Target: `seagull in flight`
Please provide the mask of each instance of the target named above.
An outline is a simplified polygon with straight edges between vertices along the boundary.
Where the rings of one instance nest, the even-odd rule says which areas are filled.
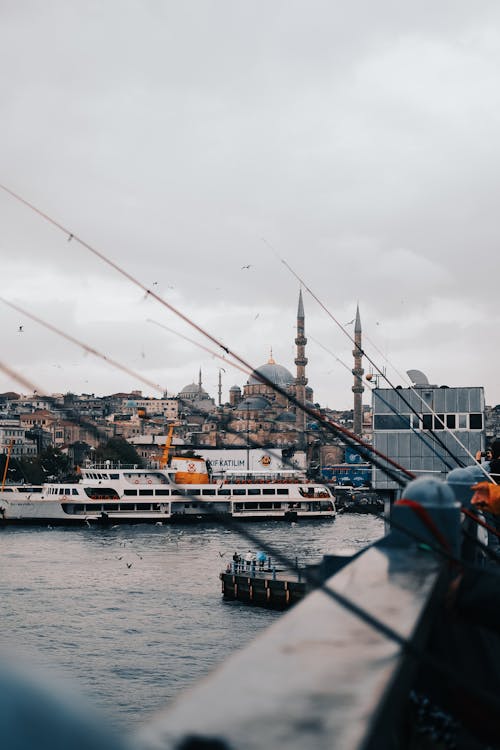
[[[241,267],[241,270],[248,269],[252,267],[252,265],[250,264],[246,265],[245,265]]]
[[[23,333],[24,331],[24,327],[23,325],[19,325],[18,331],[19,333]]]
[[[354,323],[355,321],[355,319],[352,319],[352,320],[344,324],[344,326],[350,325]]]

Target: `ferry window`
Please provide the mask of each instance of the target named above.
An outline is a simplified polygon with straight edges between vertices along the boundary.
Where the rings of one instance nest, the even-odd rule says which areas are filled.
[[[246,494],[246,490],[244,489],[239,489],[239,488],[233,490],[233,495],[244,495]]]
[[[147,510],[145,511],[151,510],[151,505],[146,503],[137,503],[137,505],[136,507],[138,511],[141,510]]]
[[[275,493],[275,489],[267,488],[263,488],[262,493],[264,495],[274,495]]]
[[[119,474],[110,474],[110,479],[119,479]]]
[[[411,424],[413,428],[414,429],[419,429],[420,425],[420,419],[418,415],[414,414],[412,415],[411,416]]]
[[[59,494],[61,495],[65,494],[65,490],[64,488],[60,488],[59,490]]]
[[[112,504],[104,504],[103,503],[102,508],[105,511],[112,510],[116,510],[116,505]]]
[[[444,414],[436,414],[434,417],[434,428],[435,430],[439,430],[444,429],[443,425],[444,421]]]
[[[258,506],[262,509],[271,509],[272,507],[272,503],[270,502],[261,502]]]
[[[455,414],[450,414],[446,415],[446,424],[449,429],[454,429],[456,425],[456,418]]]
[[[469,425],[471,430],[481,430],[483,425],[482,424],[482,416],[481,414],[471,413],[469,416]]]
[[[139,490],[139,496],[146,496],[153,495],[153,490],[151,489],[142,489],[144,490]]]
[[[260,495],[261,493],[261,492],[260,488],[250,488],[247,491],[249,496],[250,495]]]
[[[432,428],[432,424],[433,420],[432,418],[432,414],[423,414],[422,419],[422,429],[427,430],[431,430]]]
[[[288,495],[289,493],[289,489],[287,488],[278,488],[277,490],[277,494],[280,495]]]
[[[170,490],[166,489],[159,489],[155,491],[155,495],[160,496],[167,496],[170,494]]]
[[[243,503],[240,502],[235,504],[235,509],[239,511],[241,511],[243,507]]]
[[[127,496],[136,496],[137,494],[137,490],[133,489],[125,489],[124,491],[124,495]]]
[[[273,503],[273,509],[281,509],[281,507],[282,507],[280,503]]]
[[[258,505],[257,503],[253,502],[249,502],[244,504],[245,509],[252,510],[257,509]]]
[[[77,495],[79,494],[77,489],[76,488],[72,488],[72,495]]]
[[[466,429],[467,427],[467,415],[465,414],[459,414],[459,429]]]
[[[216,493],[215,489],[203,489],[202,491],[202,495],[215,495]]]
[[[174,489],[176,490],[172,490],[172,495],[181,495],[183,494],[181,490]]]
[[[228,489],[223,488],[218,490],[218,495],[230,495],[231,493],[232,492]]]

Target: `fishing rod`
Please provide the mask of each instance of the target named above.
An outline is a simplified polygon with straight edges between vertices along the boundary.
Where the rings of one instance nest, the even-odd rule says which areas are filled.
[[[0,301],[7,306],[32,320],[38,324],[80,348],[86,353],[101,359],[107,363],[157,391],[163,393],[164,389],[158,384],[152,381],[123,364],[103,354],[94,348],[71,335],[65,332],[31,312],[20,306],[4,298],[0,297]]]
[[[379,398],[389,409],[396,416],[401,417],[400,413],[396,410],[395,406],[388,401],[380,394],[379,389],[372,387],[369,383],[365,383],[360,375],[354,373],[354,377],[364,386],[366,386],[373,396]],[[417,438],[422,441],[437,458],[442,461],[449,471],[453,468],[447,461],[424,436],[421,432],[417,431],[414,426],[410,424],[410,428]],[[352,373],[351,369],[348,365],[314,337],[308,336],[309,339],[313,341],[338,362],[348,371]]]
[[[102,359],[112,366],[136,377],[149,385],[152,385],[161,391],[161,387],[151,382],[129,368],[99,352],[95,349],[77,339],[39,317],[33,314],[21,307],[2,298],[0,300],[10,307],[34,320],[34,321],[50,330],[61,337]],[[221,358],[225,363],[236,367],[247,374],[251,374],[254,371],[248,367],[244,367],[228,360],[212,350],[182,334],[177,334],[194,345],[198,346],[214,356]],[[42,392],[29,381],[23,378],[17,373],[10,369],[6,368],[6,370],[11,377],[34,391]],[[102,438],[109,439],[109,435],[95,426],[90,424],[92,429],[98,437]],[[156,324],[171,332],[175,331],[158,323]],[[399,478],[392,475],[391,478],[401,484]],[[377,465],[383,472],[385,467]],[[239,435],[238,431],[234,430],[234,434]],[[259,448],[261,446],[255,441],[255,443]]]
[[[406,652],[449,677],[453,677],[455,681],[462,682],[461,675],[456,676],[447,666],[440,663],[399,634],[392,628],[370,614],[347,597],[323,584],[318,588],[343,607],[381,634],[397,643]],[[270,552],[274,558],[289,566],[290,560],[280,552],[261,540],[257,535],[253,534],[239,525],[238,530],[240,534],[253,543],[257,544]],[[2,369],[15,379],[31,388],[32,384],[10,368],[2,367]],[[474,691],[479,694],[482,699],[496,701],[495,697],[480,689],[479,691],[473,686]],[[227,525],[228,519],[221,516],[221,521]],[[406,530],[410,535],[418,539],[418,535]],[[429,546],[428,539],[422,539],[425,543]],[[231,526],[235,525],[234,519]],[[442,555],[446,552],[441,550]]]
[[[392,473],[391,477],[384,467],[373,458],[373,454],[388,462],[410,479],[415,478],[415,474],[391,459],[357,436],[353,432],[333,421],[318,412],[307,407],[263,375],[263,381],[270,386],[276,392],[285,397],[298,408],[314,418],[317,423],[328,432],[340,431],[348,445],[365,457],[368,462],[373,464],[401,486],[406,483]],[[227,359],[218,353],[206,347],[198,342],[155,321],[148,319],[162,328],[186,340],[229,365],[236,367],[247,374],[260,377],[261,373],[249,366],[243,367]],[[356,444],[348,441],[355,438]]]
[[[435,420],[440,424],[444,431],[451,435],[452,437],[469,457],[480,467],[489,480],[494,481],[492,477],[459,438],[457,434],[451,430],[440,416],[422,397],[411,381],[407,374],[402,374],[395,365],[376,345],[366,334],[362,334],[370,344],[382,357],[394,371],[407,385],[409,389],[429,411]],[[397,389],[400,396],[399,390]]]
[[[263,383],[287,399],[314,419],[318,419],[318,413],[274,383],[262,373],[254,371],[248,362],[213,335],[155,292],[147,287],[130,273],[109,258],[101,251],[95,248],[50,216],[22,197],[0,183],[0,188],[51,224],[64,233],[68,240],[73,240],[105,263],[164,307],[179,317],[242,365],[253,371],[255,376]],[[325,424],[329,424],[329,428],[333,433],[338,432],[342,433],[346,442],[353,448],[358,444],[361,455],[366,456],[371,452],[381,455],[387,462],[394,465],[408,477],[413,479],[413,474],[386,457],[356,435],[329,419]],[[404,483],[400,478],[393,480],[402,486]]]
[[[43,390],[38,386],[34,384],[22,375],[18,373],[10,367],[4,363],[0,362],[0,370],[10,378],[15,381],[32,391],[41,395],[46,395]]]
[[[420,663],[435,670],[448,679],[451,684],[458,684],[470,691],[493,707],[500,709],[500,701],[496,695],[480,686],[470,684],[463,675],[440,660],[395,630],[392,626],[373,615],[347,595],[329,586],[327,582],[320,580],[316,574],[305,569],[300,572],[306,581],[316,590],[325,595],[373,630],[397,645],[407,654]],[[241,521],[226,517],[222,514],[215,513],[217,520],[228,529],[234,530],[247,541],[266,552],[281,565],[294,568],[294,561],[271,544],[262,540],[259,536],[242,525]],[[429,541],[428,537],[423,537],[413,530],[407,529],[404,525],[394,522],[393,526],[407,534],[416,541],[454,565],[472,569],[474,568],[453,555],[446,549]]]
[[[346,329],[335,317],[299,275],[295,271],[288,262],[279,256],[273,248],[273,251],[280,261],[308,292],[349,339],[352,343],[359,354],[365,357],[384,380],[387,382],[391,389],[398,392],[401,399],[414,415],[418,418],[419,422],[423,422],[423,418],[389,379],[386,373],[381,370],[371,357],[360,347],[352,336]],[[444,430],[449,432],[475,463],[475,458],[454,434],[442,421],[422,398],[411,385],[410,389],[438,420],[442,425]],[[459,466],[464,467],[463,461],[459,459],[436,433],[433,429],[427,430],[448,454]],[[483,472],[487,473],[483,466]]]

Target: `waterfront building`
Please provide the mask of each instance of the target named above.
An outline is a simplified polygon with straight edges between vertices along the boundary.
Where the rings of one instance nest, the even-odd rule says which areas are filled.
[[[8,419],[0,419],[0,453],[7,454],[11,446],[11,456],[14,458],[20,458],[34,456],[37,454],[37,446],[35,440],[29,440],[26,435],[27,430],[19,418]]]
[[[452,469],[459,465],[455,458],[467,465],[472,464],[476,453],[485,449],[484,391],[482,387],[450,387],[429,384],[426,377],[417,371],[408,371],[417,378],[413,388],[375,388],[372,392],[373,430],[373,444],[376,449],[418,476],[427,475],[442,479]],[[373,487],[393,497],[398,487],[396,483],[387,477],[380,469],[373,468]]]

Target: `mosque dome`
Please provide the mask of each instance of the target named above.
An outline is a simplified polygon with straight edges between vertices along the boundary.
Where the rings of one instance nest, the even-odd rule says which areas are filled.
[[[198,398],[204,398],[208,395],[206,391],[199,384],[195,383],[191,383],[182,388],[178,395],[181,398],[195,399]]]
[[[286,422],[295,423],[296,421],[296,417],[294,413],[289,411],[284,411],[283,413],[279,415],[276,419],[277,422]]]
[[[260,374],[276,385],[283,388],[295,384],[295,378],[286,367],[278,364],[273,360],[272,353],[269,361],[255,370],[250,376],[248,381],[248,385],[252,385],[263,384],[256,374]]]
[[[240,411],[244,411],[249,410],[256,411],[266,409],[271,407],[270,403],[265,397],[261,396],[250,396],[241,401],[236,407],[236,410]]]

